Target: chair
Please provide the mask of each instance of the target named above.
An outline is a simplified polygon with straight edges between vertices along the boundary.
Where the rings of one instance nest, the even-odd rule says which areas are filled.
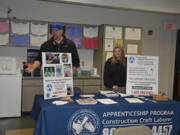
[[[152,132],[150,128],[146,126],[133,126],[131,127],[118,128],[114,131],[113,135],[134,135],[132,134],[139,135],[152,135]]]

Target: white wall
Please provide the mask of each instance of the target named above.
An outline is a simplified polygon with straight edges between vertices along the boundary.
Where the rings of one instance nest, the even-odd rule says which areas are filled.
[[[150,13],[144,12],[126,11],[114,9],[109,9],[93,7],[81,6],[75,5],[54,3],[37,1],[38,0],[5,0],[1,3],[1,7],[10,8],[14,11],[10,15],[10,17],[14,16],[19,19],[32,20],[56,21],[69,23],[90,24],[100,25],[101,24],[107,24],[128,26],[137,26],[143,28],[143,33],[142,42],[143,40],[142,53],[144,55],[148,55],[159,56],[159,90],[163,91],[168,93],[169,97],[171,98],[173,94],[173,87],[174,61],[176,42],[176,30],[168,31],[164,30],[164,22],[170,22],[174,23],[179,27],[180,20],[180,16],[174,15],[170,15]],[[9,55],[12,56],[17,56],[21,62],[26,56],[26,52],[25,48],[5,47],[0,47],[0,55],[3,56]],[[148,37],[147,32],[148,30],[153,30],[153,35]]]

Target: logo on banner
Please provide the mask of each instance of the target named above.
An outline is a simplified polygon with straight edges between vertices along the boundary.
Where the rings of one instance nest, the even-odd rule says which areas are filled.
[[[135,62],[135,58],[132,56],[130,57],[129,58],[129,63],[134,63]]]
[[[69,135],[83,135],[87,134],[90,135],[94,135],[98,134],[98,133],[100,126],[100,120],[98,116],[94,111],[86,109],[82,109],[77,111],[71,116],[71,117],[68,124],[68,131]]]

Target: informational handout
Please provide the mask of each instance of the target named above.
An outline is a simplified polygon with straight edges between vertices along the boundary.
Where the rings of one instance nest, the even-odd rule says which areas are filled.
[[[98,101],[102,103],[103,104],[116,104],[119,103],[111,99],[95,99]]]
[[[158,57],[156,56],[129,56],[131,55],[127,56],[127,69],[126,94],[133,95],[148,95],[152,93],[158,93]]]
[[[126,98],[124,99],[130,103],[145,103],[143,101],[137,98]]]

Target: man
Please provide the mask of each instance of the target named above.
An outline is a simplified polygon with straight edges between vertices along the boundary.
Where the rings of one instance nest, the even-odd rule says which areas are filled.
[[[42,52],[50,52],[71,53],[72,59],[72,67],[73,75],[76,71],[76,70],[80,65],[79,56],[75,45],[72,41],[67,39],[63,34],[64,33],[63,26],[59,23],[54,23],[50,25],[50,26],[52,33],[52,38],[41,45],[39,55],[33,65],[29,65],[28,68],[25,69],[26,72],[31,73],[38,67],[42,64]]]

